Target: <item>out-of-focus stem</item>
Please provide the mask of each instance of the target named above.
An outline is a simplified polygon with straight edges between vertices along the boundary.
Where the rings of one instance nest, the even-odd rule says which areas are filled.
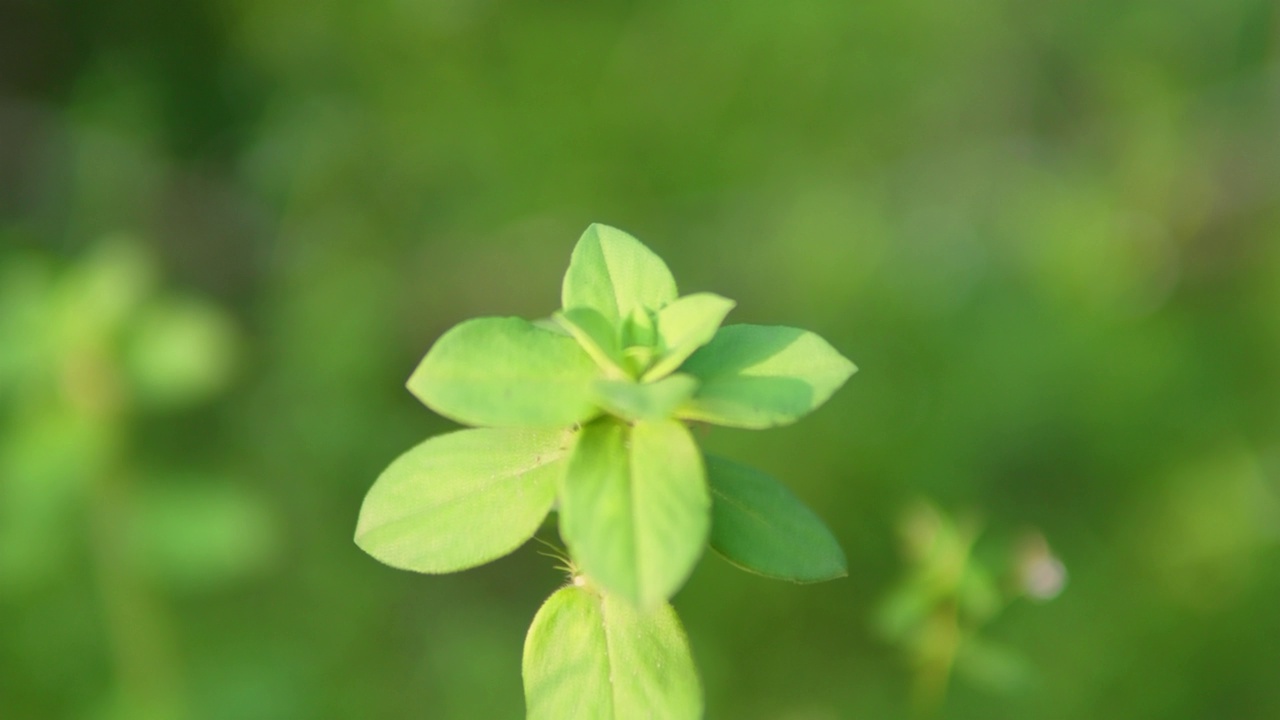
[[[930,619],[926,632],[925,653],[920,659],[913,690],[913,715],[920,719],[935,717],[940,711],[947,694],[949,681],[962,639],[958,606],[956,602],[947,602],[937,608]]]
[[[119,691],[118,704],[123,717],[151,720],[180,720],[187,717],[181,690],[181,675],[171,633],[162,608],[137,571],[129,543],[131,513],[128,474],[118,467],[100,477],[94,487],[91,505],[91,533],[97,578]]]

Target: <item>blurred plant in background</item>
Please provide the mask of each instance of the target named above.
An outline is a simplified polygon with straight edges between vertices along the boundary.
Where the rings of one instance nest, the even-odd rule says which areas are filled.
[[[1066,582],[1066,568],[1049,550],[1047,543],[1039,533],[1028,534],[996,564],[975,554],[980,529],[972,517],[956,521],[929,504],[920,503],[908,511],[902,519],[899,530],[909,574],[884,601],[876,618],[879,631],[907,655],[915,678],[914,694],[916,710],[926,716],[938,711],[944,701],[950,678],[955,671],[995,691],[1010,692],[1026,688],[1031,670],[1018,652],[987,640],[981,634],[982,627],[995,620],[1008,604],[1021,596],[1044,601],[1057,596]]]
[[[0,594],[4,600],[33,602],[71,590],[85,594],[90,616],[101,622],[116,684],[114,696],[100,698],[102,718],[171,718],[188,716],[182,697],[181,661],[173,642],[164,600],[167,594],[206,590],[262,570],[272,557],[274,531],[269,512],[259,499],[215,478],[189,477],[197,469],[188,465],[165,474],[135,457],[132,430],[139,423],[207,400],[225,390],[233,375],[239,337],[228,317],[210,303],[161,290],[154,263],[142,245],[123,236],[101,240],[77,263],[66,268],[37,255],[6,255],[0,282],[0,485]],[[35,614],[10,627],[11,638],[32,662],[66,662],[68,657],[42,657],[41,646],[55,645],[57,654],[83,652],[95,645],[94,632],[60,629],[65,644],[49,642],[46,620],[67,621]],[[66,586],[68,572],[87,562],[86,586]]]

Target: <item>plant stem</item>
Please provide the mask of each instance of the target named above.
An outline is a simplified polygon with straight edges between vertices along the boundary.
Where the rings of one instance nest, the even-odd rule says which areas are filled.
[[[144,720],[180,720],[188,716],[182,694],[179,666],[170,628],[161,605],[138,573],[129,540],[131,513],[129,474],[117,462],[115,469],[104,473],[94,485],[90,508],[91,534],[97,579],[116,676],[119,716]]]
[[[924,650],[916,676],[913,697],[913,716],[919,718],[936,717],[940,712],[946,697],[950,678],[962,638],[958,606],[957,602],[948,602],[941,605],[930,619],[924,644]]]

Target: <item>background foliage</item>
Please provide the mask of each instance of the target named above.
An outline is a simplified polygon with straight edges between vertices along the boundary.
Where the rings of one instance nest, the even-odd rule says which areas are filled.
[[[368,559],[351,541],[359,501],[378,472],[404,448],[452,426],[422,408],[401,385],[434,337],[466,317],[550,313],[571,244],[592,220],[627,228],[667,260],[687,292],[711,290],[739,301],[730,321],[800,325],[820,333],[862,368],[842,393],[803,424],[765,434],[714,429],[701,442],[783,479],[830,523],[849,555],[850,579],[801,588],[746,575],[709,556],[676,599],[706,683],[709,718],[817,720],[906,717],[937,664],[927,629],[940,608],[977,633],[936,711],[945,718],[1280,718],[1280,547],[1280,13],[1270,0],[793,2],[496,3],[473,0],[394,2],[7,0],[0,8],[0,699],[5,718],[507,718],[521,715],[520,646],[528,620],[564,577],[532,545],[491,566],[444,578],[397,572]],[[1025,531],[1042,532],[1071,575],[1052,603],[996,602]],[[893,610],[915,591],[924,634],[904,631]],[[921,535],[954,540],[940,552],[920,551]]]

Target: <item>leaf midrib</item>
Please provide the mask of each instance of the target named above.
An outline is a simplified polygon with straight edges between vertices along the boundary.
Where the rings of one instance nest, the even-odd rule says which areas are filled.
[[[619,300],[618,286],[615,280],[615,275],[612,268],[611,261],[611,257],[602,238],[597,234],[597,241],[604,263],[605,275],[608,281],[608,285],[610,290],[610,299],[614,308],[616,317],[621,321],[623,317],[623,313]]]
[[[616,720],[617,716],[619,684],[616,680],[615,674],[616,662],[614,655],[614,646],[609,629],[609,625],[607,617],[607,606],[602,595],[596,595],[596,600],[600,606],[600,616],[606,650],[606,657],[608,664],[608,673],[610,689],[610,717]]]
[[[734,507],[763,527],[771,530],[775,530],[779,527],[768,522],[767,518],[761,513],[740,501],[726,494],[719,488],[712,486],[711,489],[712,494],[722,499],[728,504]]]
[[[643,604],[646,595],[647,581],[647,565],[642,558],[640,539],[637,492],[635,478],[636,474],[629,447],[635,438],[628,438],[623,447],[628,451],[627,468],[628,496],[630,503],[629,511],[630,531],[630,541],[636,572],[636,591],[637,601]]]

